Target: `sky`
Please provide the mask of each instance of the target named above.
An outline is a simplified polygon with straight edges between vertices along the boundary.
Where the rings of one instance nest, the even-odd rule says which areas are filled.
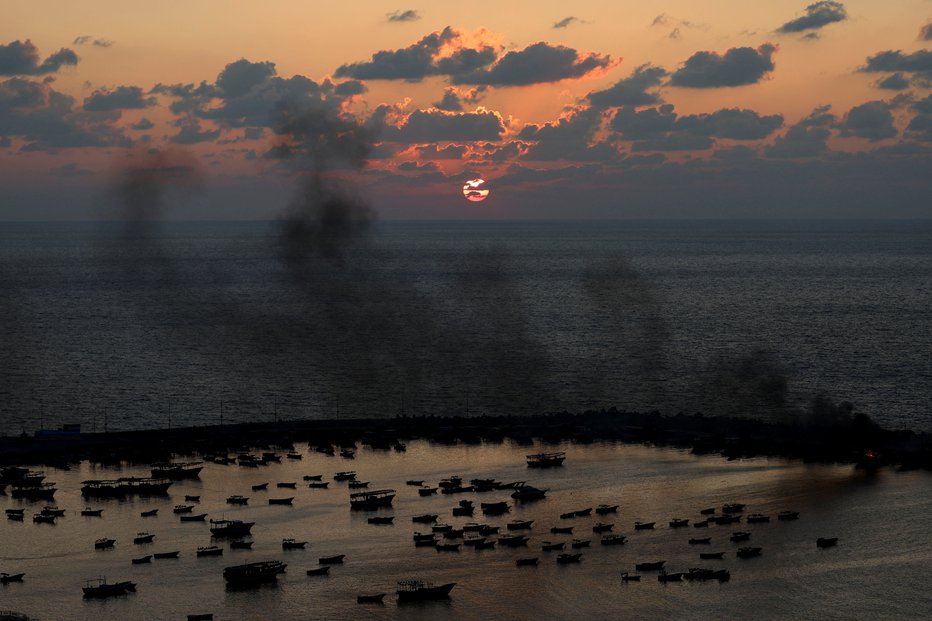
[[[365,201],[383,219],[858,218],[932,218],[932,0],[708,1],[442,2],[197,0],[127,3],[121,0],[5,0],[0,28],[0,220],[99,219],[113,217],[114,188],[126,169],[184,170],[186,182],[169,189],[161,217],[176,219],[275,219],[308,175],[323,176]],[[462,185],[473,178],[484,178],[490,195],[480,203],[464,199]]]

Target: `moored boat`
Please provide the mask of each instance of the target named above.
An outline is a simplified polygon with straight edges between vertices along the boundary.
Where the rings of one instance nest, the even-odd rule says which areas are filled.
[[[81,515],[87,517],[101,517],[103,509],[92,509],[91,507],[87,507],[81,511]]]
[[[600,504],[595,510],[596,514],[601,515],[605,515],[611,513],[617,513],[618,505],[612,505]]]
[[[283,573],[287,565],[281,561],[275,560],[245,563],[245,564],[226,567],[223,571],[223,577],[228,585],[234,587],[240,587],[253,586],[276,581],[278,574]]]
[[[818,548],[826,548],[836,546],[838,541],[838,537],[834,537],[828,538],[818,537],[816,543]]]
[[[176,551],[160,552],[154,553],[153,556],[155,560],[164,559],[175,559],[179,557],[180,551]]]
[[[559,564],[579,563],[581,560],[582,553],[576,553],[568,554],[564,553],[557,556],[556,561]]]
[[[547,453],[543,453],[531,454],[526,456],[527,466],[531,468],[545,468],[562,466],[566,456],[565,452],[551,452]]]
[[[138,564],[143,564],[150,563],[152,559],[152,555],[147,555],[145,556],[131,559],[131,564],[137,565]]]
[[[422,580],[406,580],[398,582],[398,589],[395,591],[399,602],[420,601],[436,599],[444,599],[449,597],[449,595],[456,583],[451,583],[435,586],[429,582]]]
[[[206,512],[201,514],[183,514],[178,517],[181,522],[204,522],[207,516]]]
[[[799,519],[799,512],[795,511],[781,511],[778,515],[778,520],[785,521],[789,521]]]
[[[532,528],[533,520],[516,520],[510,522],[506,524],[506,530],[524,530]]]
[[[150,533],[144,532],[140,532],[134,537],[133,542],[135,544],[143,544],[152,543],[155,535]]]
[[[113,548],[117,540],[110,538],[100,538],[95,541],[94,545],[95,549],[102,549]]]
[[[250,498],[240,495],[231,495],[226,498],[226,503],[236,505],[247,505]]]
[[[5,573],[0,573],[0,584],[7,584],[13,582],[22,582],[25,574],[24,572],[12,574],[4,572]]]
[[[268,505],[292,505],[293,503],[294,497],[285,497],[283,498],[268,498]]]
[[[330,565],[325,565],[315,568],[306,570],[306,575],[311,576],[329,575]]]
[[[320,557],[318,560],[319,564],[323,565],[336,564],[342,564],[345,558],[345,554],[336,555],[324,557]]]
[[[655,525],[655,522],[646,522],[636,521],[634,526],[635,530],[646,530],[653,529]]]
[[[705,553],[700,553],[699,555],[700,559],[707,560],[720,560],[724,558],[724,552],[709,552]]]
[[[371,491],[358,492],[350,494],[350,505],[352,509],[368,510],[390,506],[395,496],[395,489],[384,489]]]
[[[203,462],[165,462],[163,463],[153,464],[151,471],[152,478],[158,478],[176,480],[199,478],[199,475],[203,468]]]
[[[659,560],[661,561],[646,562],[636,563],[635,568],[638,571],[653,571],[662,570],[665,564],[666,560]]]
[[[136,584],[132,582],[126,581],[115,583],[108,583],[102,578],[95,581],[89,581],[82,589],[84,598],[104,598],[112,596],[124,595],[129,592],[134,592],[136,589]]]
[[[383,599],[386,594],[384,593],[380,593],[376,594],[363,594],[357,595],[357,603],[383,603]]]
[[[252,526],[254,526],[255,522],[247,522],[239,520],[232,520],[222,519],[218,520],[210,519],[210,531],[212,536],[217,538],[224,537],[228,537],[235,538],[244,536],[250,534]]]
[[[282,550],[304,549],[308,542],[306,541],[299,541],[292,538],[287,538],[282,540]]]
[[[749,558],[756,557],[761,555],[762,548],[758,547],[743,547],[739,548],[736,554],[738,558]]]
[[[198,557],[219,556],[223,554],[223,549],[217,546],[199,546],[196,552],[196,556]]]

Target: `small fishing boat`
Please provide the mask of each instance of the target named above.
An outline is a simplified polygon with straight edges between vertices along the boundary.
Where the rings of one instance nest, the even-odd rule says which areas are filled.
[[[621,578],[623,582],[640,581],[641,576],[637,574],[631,574],[624,570],[621,574]]]
[[[338,564],[342,564],[345,558],[345,554],[336,555],[324,557],[320,557],[318,560],[319,564],[323,565]]]
[[[393,500],[395,496],[395,489],[383,489],[381,490],[358,492],[350,494],[350,508],[356,510],[369,510],[391,506]]]
[[[437,493],[438,488],[434,487],[428,487],[422,487],[418,489],[419,496],[427,496],[432,495]]]
[[[158,560],[163,559],[176,559],[179,557],[180,551],[170,551],[168,552],[158,552],[153,554],[154,559]]]
[[[95,541],[94,545],[95,549],[104,549],[113,548],[117,540],[110,538],[100,538]]]
[[[638,571],[653,571],[662,570],[665,564],[665,559],[660,561],[648,562],[636,563],[635,568]]]
[[[7,584],[13,582],[22,582],[24,577],[25,573],[20,573],[12,574],[3,572],[5,573],[0,573],[0,584]]]
[[[604,546],[617,545],[621,545],[625,543],[627,539],[624,535],[616,534],[610,534],[601,538],[600,544]]]
[[[306,541],[298,541],[292,538],[287,538],[282,540],[282,550],[304,549],[308,542]]]
[[[563,550],[565,545],[564,542],[553,543],[548,541],[543,541],[541,547],[542,551],[550,551]]]
[[[241,495],[233,495],[226,498],[226,503],[233,505],[247,505],[249,498]]]
[[[828,538],[818,537],[816,543],[818,548],[826,548],[836,546],[838,541],[838,537],[834,537]]]
[[[388,525],[393,524],[394,516],[378,516],[374,517],[369,517],[366,521],[370,524],[384,525]]]
[[[722,511],[725,513],[739,513],[744,511],[746,505],[742,503],[730,503],[722,506]]]
[[[140,513],[141,517],[153,517],[157,516],[158,512],[158,511],[157,507],[156,509],[147,510]]]
[[[185,495],[184,498],[186,502],[200,502],[200,495]]]
[[[565,554],[565,553],[557,556],[556,560],[558,564],[562,564],[579,563],[581,559],[582,553]]]
[[[213,621],[214,618],[213,613],[195,613],[193,614],[188,614],[186,618],[189,621]]]
[[[675,518],[669,522],[670,528],[680,528],[688,526],[690,520],[686,518]]]
[[[540,453],[527,455],[526,458],[527,466],[531,468],[546,468],[562,466],[566,456],[565,452],[552,452],[548,453]]]
[[[596,514],[600,515],[604,515],[612,513],[617,513],[618,505],[612,505],[600,504],[595,510]]]
[[[271,561],[261,561],[226,567],[223,572],[223,576],[228,586],[234,588],[256,586],[264,583],[275,582],[279,574],[284,572],[287,565],[281,561],[275,560]]]
[[[711,544],[711,537],[706,537],[704,538],[689,538],[688,543],[692,545],[701,544]]]
[[[709,521],[710,520],[706,519],[705,520],[697,521],[692,524],[696,528],[705,528],[709,526]]]
[[[591,540],[586,540],[574,539],[571,545],[572,548],[577,549],[590,547],[591,543]]]
[[[672,582],[681,582],[684,574],[682,572],[668,573],[662,570],[658,577],[658,581],[663,583]]]
[[[724,552],[709,552],[705,553],[700,553],[699,555],[700,559],[707,560],[720,560],[724,558]]]
[[[749,514],[746,519],[747,523],[766,523],[770,521],[770,516],[756,513],[754,514]]]
[[[529,540],[529,537],[521,535],[506,535],[498,538],[498,544],[502,546],[511,547],[515,547],[526,546]]]
[[[103,509],[92,509],[91,507],[87,507],[81,511],[81,515],[87,517],[101,517]]]
[[[295,489],[296,487],[296,482],[278,482],[276,485],[277,488],[282,488]]]
[[[737,543],[749,540],[751,536],[751,532],[742,531],[738,531],[733,533],[730,537],[730,541]]]
[[[785,521],[789,521],[799,519],[799,512],[795,511],[781,511],[778,515],[778,520]]]
[[[34,523],[40,523],[55,524],[57,518],[53,515],[48,515],[40,513],[35,513],[32,517]]]
[[[193,505],[176,505],[173,509],[173,513],[178,514],[187,514],[193,512]]]
[[[229,543],[231,549],[244,549],[251,550],[254,541],[233,541]]]
[[[636,521],[634,526],[635,530],[644,530],[653,529],[655,525],[655,522],[646,522]]]
[[[102,578],[95,581],[88,581],[86,585],[82,589],[84,598],[104,598],[114,596],[123,595],[129,592],[134,592],[137,584],[126,581],[115,583],[108,583]]]
[[[178,517],[181,522],[204,522],[207,516],[206,512],[201,514],[195,514],[193,515],[183,514]]]
[[[743,547],[738,549],[736,556],[740,558],[750,558],[760,556],[763,548],[757,547]]]
[[[703,509],[698,512],[702,515],[713,515],[717,512],[715,507],[711,507],[709,508]]]
[[[510,510],[508,503],[504,501],[499,502],[489,503],[481,503],[480,506],[484,515],[500,515],[506,513]]]
[[[406,480],[406,485],[414,486],[419,487],[423,485],[424,484],[424,480]]]
[[[252,491],[260,491],[267,490],[268,486],[268,482],[263,483],[254,485],[251,486]]]
[[[346,481],[355,480],[357,475],[355,471],[342,471],[334,474],[333,479],[335,481]]]
[[[398,582],[398,589],[395,591],[399,602],[420,601],[438,599],[446,599],[456,583],[448,583],[443,585],[435,586],[429,582],[421,580],[405,580]]]
[[[134,537],[133,542],[135,544],[145,544],[152,543],[155,535],[150,533],[144,532],[140,532]]]
[[[40,512],[43,515],[51,516],[56,517],[64,517],[66,510],[53,506],[44,506]]]
[[[320,567],[306,570],[306,575],[311,576],[321,576],[329,574],[330,567],[329,565],[325,565]]]
[[[515,560],[516,566],[536,566],[538,563],[538,557],[531,557],[529,558],[519,558]]]
[[[551,527],[550,532],[553,534],[572,534],[574,527],[570,526],[571,527]]]
[[[348,481],[348,489],[363,489],[368,488],[370,483],[367,481]]]
[[[292,505],[294,497],[287,497],[283,498],[268,498],[268,505]]]
[[[533,524],[534,520],[516,520],[506,524],[506,530],[522,530],[531,529]]]
[[[309,483],[309,489],[327,489],[329,486],[329,481],[313,481]]]
[[[601,533],[608,532],[612,530],[614,525],[610,523],[602,523],[600,522],[593,525],[592,530],[595,533]]]
[[[135,565],[139,564],[143,564],[150,563],[152,559],[152,555],[147,555],[145,556],[131,559],[131,563]]]
[[[201,546],[197,548],[196,555],[198,557],[219,556],[223,554],[223,549],[217,546]]]
[[[303,457],[300,453],[294,452],[290,452],[288,453],[287,453],[286,457],[291,460],[299,460],[303,459]]]
[[[321,481],[323,475],[319,474],[315,475],[304,475],[303,478],[304,481]]]
[[[355,459],[355,451],[351,449],[345,449],[340,451],[340,456],[346,459]]]
[[[255,522],[247,522],[240,520],[232,520],[222,519],[218,520],[210,519],[210,531],[212,536],[216,538],[226,537],[231,538],[239,538],[250,534],[252,526],[254,526]]]
[[[381,604],[386,594],[384,593],[380,593],[376,594],[363,594],[357,595],[357,603],[376,603]]]
[[[438,514],[422,514],[412,517],[412,522],[419,523],[432,523],[436,521],[438,517]]]

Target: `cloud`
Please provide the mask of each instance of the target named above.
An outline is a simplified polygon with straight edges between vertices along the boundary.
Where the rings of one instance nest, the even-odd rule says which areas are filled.
[[[140,87],[134,86],[119,86],[112,90],[98,90],[84,100],[83,108],[88,111],[110,111],[122,109],[142,109],[156,104],[156,98],[152,96],[146,97]]]
[[[26,152],[60,148],[106,146],[130,147],[131,142],[114,123],[120,116],[118,112],[90,112],[74,109],[75,98],[54,90],[47,81],[37,82],[22,78],[12,78],[0,83],[0,136],[20,136],[28,143],[22,147]]]
[[[457,160],[461,159],[465,156],[466,150],[464,146],[452,144],[442,147],[433,144],[429,145],[415,147],[414,151],[418,160]]]
[[[421,17],[416,10],[407,9],[409,10],[399,10],[385,15],[388,22],[410,22],[420,20]]]
[[[63,165],[49,169],[48,174],[53,176],[66,177],[84,177],[93,175],[94,171],[88,169],[82,168],[76,163],[68,163]]]
[[[201,124],[196,118],[188,117],[182,117],[174,122],[174,125],[179,128],[179,132],[168,139],[175,144],[189,145],[204,142],[210,142],[216,140],[220,135],[220,130],[202,130]]]
[[[499,48],[483,42],[468,42],[463,34],[448,26],[442,31],[431,33],[408,47],[396,50],[385,50],[374,53],[370,61],[340,65],[334,72],[336,78],[352,78],[362,80],[406,80],[415,82],[434,75],[451,75],[473,71],[495,61]]]
[[[818,107],[807,117],[789,128],[783,136],[778,137],[774,144],[764,150],[768,158],[789,158],[812,157],[824,154],[828,148],[827,142],[831,134],[830,128],[836,125],[837,118],[830,111],[830,105]]]
[[[568,16],[554,23],[552,27],[555,29],[561,29],[566,28],[571,25],[575,23],[583,23],[581,19],[577,17],[573,16]]]
[[[920,30],[919,39],[925,41],[932,41],[932,22],[931,22],[924,25]]]
[[[558,45],[552,45],[545,42],[538,42],[518,51],[510,51],[500,58],[489,68],[476,69],[467,73],[460,73],[452,76],[453,82],[459,84],[484,84],[496,86],[521,86],[542,83],[558,82],[562,80],[582,78],[591,73],[609,68],[614,65],[610,56],[593,53],[581,54],[574,49]]]
[[[387,125],[382,133],[382,139],[386,141],[414,143],[431,143],[441,141],[452,141],[456,142],[490,140],[498,140],[505,131],[505,127],[501,117],[495,112],[480,109],[475,112],[456,113],[439,110],[416,110],[407,116],[400,126]]]
[[[932,95],[928,95],[923,99],[915,102],[911,105],[911,109],[918,113],[910,120],[906,130],[906,134],[915,139],[925,142],[932,142]]]
[[[904,90],[910,87],[910,80],[900,72],[896,72],[878,81],[875,85],[879,88],[889,90]]]
[[[630,106],[641,106],[659,103],[660,99],[659,94],[646,92],[649,90],[659,87],[663,78],[669,74],[665,69],[648,64],[644,64],[636,68],[630,76],[619,81],[607,89],[600,91],[591,92],[586,96],[593,106],[607,107]]]
[[[772,58],[777,49],[775,45],[767,43],[755,49],[748,47],[731,48],[722,55],[715,52],[702,51],[696,53],[688,59],[682,67],[672,74],[669,85],[691,88],[707,88],[730,87],[757,83],[775,68]]]
[[[847,13],[843,3],[832,0],[820,0],[807,6],[804,15],[785,23],[776,30],[781,33],[798,33],[803,31],[820,29],[832,23],[843,21],[847,19]]]
[[[523,158],[527,160],[548,161],[604,161],[617,159],[619,155],[617,148],[608,142],[596,140],[596,133],[600,129],[603,118],[601,110],[593,107],[585,108],[581,107],[566,114],[556,121],[541,125],[531,124],[524,127],[518,135],[519,140],[531,142]]]
[[[434,104],[435,107],[442,110],[455,112],[463,110],[464,104],[470,105],[474,105],[481,100],[487,89],[484,85],[470,89],[461,89],[454,87],[447,87],[444,91],[442,99]]]
[[[28,38],[25,42],[17,40],[5,45],[0,44],[0,76],[29,75],[40,75],[57,72],[61,67],[68,65],[77,65],[79,59],[73,50],[64,48],[53,54],[40,63],[38,50]]]
[[[101,38],[97,38],[87,35],[83,35],[75,38],[73,42],[74,45],[92,45],[96,47],[107,48],[111,47],[114,43],[113,41]]]
[[[911,54],[905,54],[899,50],[890,50],[880,52],[867,58],[866,65],[859,69],[863,72],[898,72],[919,74],[925,80],[932,79],[932,50],[919,50]]]
[[[760,115],[753,110],[741,109],[723,109],[710,113],[693,114],[678,117],[672,105],[668,105],[637,111],[631,108],[622,108],[613,117],[611,127],[625,139],[633,141],[632,151],[645,151],[703,150],[713,147],[713,139],[748,140],[758,140],[766,138],[783,125],[782,115]]]
[[[895,137],[899,134],[894,124],[893,115],[890,110],[891,106],[885,101],[871,101],[851,108],[839,125],[841,135],[847,137],[856,137],[865,138],[871,141],[877,141]]]
[[[144,117],[137,122],[131,125],[131,128],[135,130],[143,131],[151,129],[155,126],[153,122],[147,118]]]

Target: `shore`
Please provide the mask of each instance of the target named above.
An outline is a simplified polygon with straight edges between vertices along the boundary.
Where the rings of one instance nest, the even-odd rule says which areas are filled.
[[[703,416],[703,414],[666,416],[656,412],[645,413],[609,410],[525,416],[437,417],[400,417],[385,419],[304,420],[101,433],[64,434],[50,437],[17,436],[0,438],[0,464],[38,464],[61,467],[82,460],[104,463],[163,461],[179,455],[227,453],[259,446],[287,446],[297,441],[317,445],[354,445],[358,443],[389,450],[394,442],[421,438],[442,444],[512,441],[530,445],[536,438],[546,443],[610,441],[687,448],[698,454],[719,454],[728,458],[768,456],[822,463],[848,463],[866,467],[895,465],[903,469],[932,469],[932,436],[907,430],[884,430],[862,414],[829,423],[794,422],[778,423],[741,418]]]

